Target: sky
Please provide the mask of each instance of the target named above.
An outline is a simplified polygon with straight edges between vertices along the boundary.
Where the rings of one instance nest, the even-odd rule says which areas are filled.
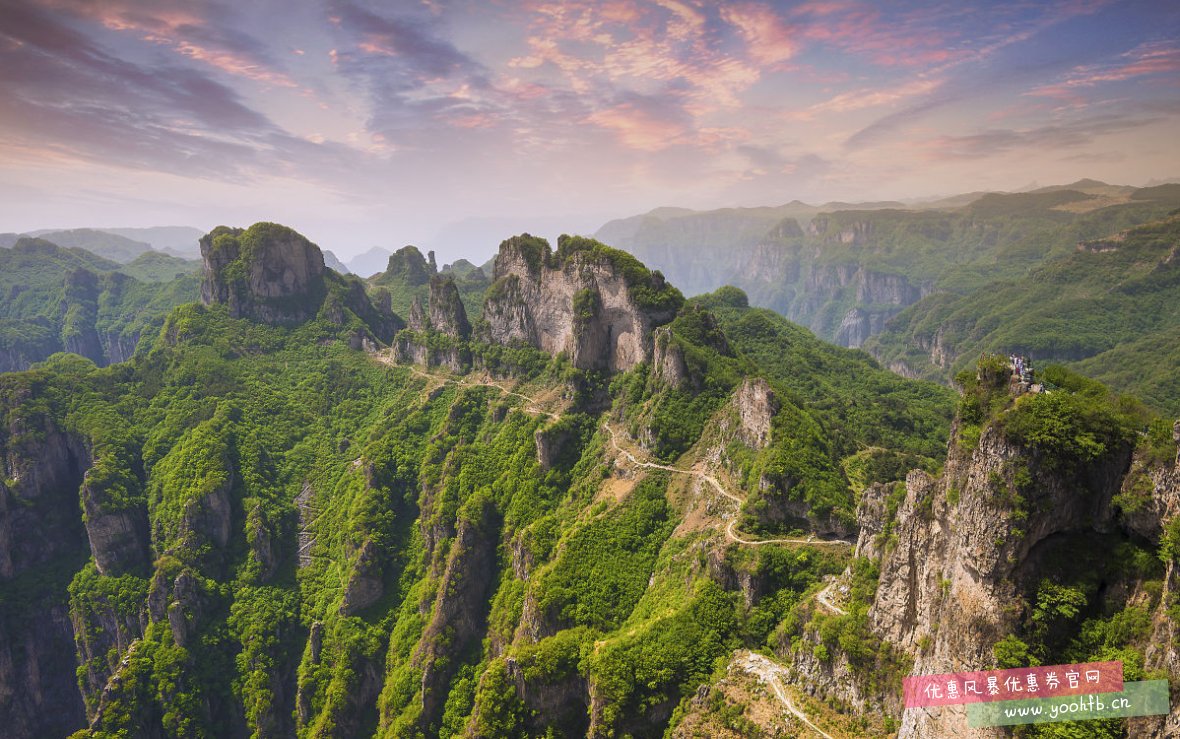
[[[440,260],[487,257],[511,233],[591,233],[605,221],[669,205],[700,208],[916,198],[1064,183],[1087,177],[1133,186],[1180,176],[1180,1],[1024,0],[1017,2],[720,2],[701,0],[519,0],[366,2],[362,0],[207,2],[203,0],[0,0],[0,232],[48,228],[286,223],[344,258],[376,245],[438,248]]]

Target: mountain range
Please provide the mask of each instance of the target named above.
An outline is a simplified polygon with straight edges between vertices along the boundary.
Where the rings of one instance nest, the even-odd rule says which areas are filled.
[[[0,713],[10,736],[722,737],[796,736],[1005,737],[1005,729],[968,729],[963,706],[904,709],[901,681],[907,675],[1119,659],[1125,680],[1180,679],[1176,567],[1180,556],[1180,424],[1061,365],[1040,366],[1035,388],[1014,373],[1006,356],[987,353],[957,373],[954,389],[892,373],[863,350],[833,346],[729,285],[690,299],[658,270],[594,239],[563,235],[555,245],[526,233],[504,240],[492,265],[440,268],[411,246],[390,256],[384,271],[367,280],[328,269],[321,249],[288,227],[262,222],[248,228],[219,227],[201,238],[202,270],[153,289],[192,285],[195,295],[160,308],[133,353],[109,366],[69,352],[0,376]],[[1118,286],[1131,295],[1156,294],[1155,240],[1171,238],[1171,221],[1130,230],[1114,251],[1096,242],[1077,253],[1131,260],[1137,266]],[[1180,715],[1031,726],[1025,736],[1168,737]],[[24,260],[46,254],[46,274],[91,275],[100,285],[133,280],[84,252],[26,239],[11,250]],[[88,279],[47,280],[24,310],[52,304]],[[86,298],[65,309],[63,327],[88,326]]]
[[[1126,343],[1168,347],[1180,294],[1165,273],[1174,265],[1167,242],[1172,217],[1180,207],[1180,184],[1136,188],[1083,180],[1021,193],[976,193],[910,206],[893,203],[807,205],[797,201],[780,207],[694,211],[666,208],[604,225],[595,236],[635,254],[692,294],[732,284],[745,290],[753,304],[773,309],[825,339],[849,347],[863,347],[897,372],[948,382],[982,352],[1023,352],[1038,362],[1060,362],[1101,375],[1119,389],[1139,394],[1169,412],[1180,412],[1180,397],[1164,368],[1155,365],[1142,375],[1122,371],[1121,353],[1098,357]],[[1151,280],[1150,295],[1130,285],[1100,296],[1093,289],[1134,258],[1143,261],[1132,272],[1160,270]],[[1129,236],[1132,244],[1118,257],[1109,245]],[[1135,246],[1145,239],[1161,240],[1155,249]],[[1122,312],[1124,319],[1096,318]],[[1088,244],[1109,243],[1106,252]]]

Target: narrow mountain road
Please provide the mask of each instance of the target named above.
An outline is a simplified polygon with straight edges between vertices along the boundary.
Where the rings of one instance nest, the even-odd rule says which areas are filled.
[[[706,482],[716,490],[719,494],[733,502],[740,508],[744,500],[728,491],[714,476],[696,469],[685,469],[651,462],[641,461],[631,452],[619,445],[615,430],[608,424],[604,423],[603,427],[609,434],[612,446],[632,464],[640,468],[656,469],[694,476]],[[816,546],[831,545],[851,546],[851,542],[843,540],[827,540],[817,539],[813,536],[805,538],[780,538],[751,540],[743,537],[736,531],[737,520],[735,511],[735,517],[731,518],[725,529],[726,538],[742,545],[758,546],[770,544],[803,544]]]
[[[835,739],[831,735],[825,732],[810,720],[801,710],[796,707],[779,679],[779,675],[786,672],[785,668],[762,655],[751,652],[745,652],[738,657],[738,663],[745,671],[757,677],[763,682],[770,685],[777,698],[784,706],[786,710],[817,734],[826,739]]]
[[[746,652],[738,657],[741,667],[771,686],[777,698],[791,714],[820,736],[829,739],[835,739],[816,726],[791,700],[778,677],[785,669],[764,656],[751,652]],[[718,493],[740,507],[744,500],[726,489],[715,476],[696,469],[686,469],[640,460],[630,451],[619,445],[615,429],[604,422],[602,428],[607,431],[614,449],[636,467],[690,475],[705,481]],[[528,405],[525,410],[534,414],[545,415],[555,420],[560,419],[562,415],[542,409],[536,399],[508,389],[490,379],[473,382],[465,382],[449,377],[428,373],[414,366],[398,364],[386,355],[377,355],[379,361],[396,366],[406,366],[413,374],[462,387],[477,386],[493,387],[507,395],[523,399]],[[736,532],[736,512],[725,528],[725,535],[730,540],[744,545],[757,546],[770,544],[835,545],[852,546],[851,542],[843,540],[819,540],[814,537],[755,540],[746,539]],[[833,612],[844,615],[845,611],[830,601],[828,594],[837,581],[833,581],[815,596],[819,603]]]
[[[395,366],[403,366],[409,369],[412,373],[428,379],[438,380],[445,384],[451,384],[461,387],[483,386],[498,389],[502,394],[518,398],[527,402],[526,411],[535,415],[543,415],[558,421],[562,415],[544,410],[534,398],[511,390],[489,379],[483,379],[469,382],[424,371],[413,365],[400,364],[385,355],[376,355],[381,362]]]
[[[830,599],[830,594],[832,589],[839,580],[832,579],[825,588],[817,593],[815,597],[820,604],[838,615],[847,615],[847,611],[833,603]]]

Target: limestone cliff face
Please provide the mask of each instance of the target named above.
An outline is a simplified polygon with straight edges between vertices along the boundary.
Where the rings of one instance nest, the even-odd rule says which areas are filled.
[[[118,575],[145,566],[149,561],[149,530],[146,507],[135,507],[119,510],[110,510],[106,507],[103,492],[97,489],[88,473],[80,492],[85,518],[86,532],[99,574]]]
[[[54,565],[86,561],[86,537],[78,511],[78,489],[90,457],[83,443],[63,431],[43,412],[11,412],[0,429],[0,571],[0,584],[21,583],[27,589],[53,576]],[[4,717],[3,733],[14,736],[63,736],[85,725],[83,706],[74,675],[74,639],[67,606],[59,593],[34,586],[32,596],[0,607],[0,716]],[[6,408],[17,408],[36,392],[24,382],[14,381],[0,385],[0,395]]]
[[[660,327],[655,330],[653,337],[652,377],[658,383],[664,386],[678,388],[683,386],[689,381],[689,375],[682,348],[673,339],[670,329],[666,327]]]
[[[367,295],[362,282],[351,276],[346,277],[326,268],[323,255],[317,246],[293,230],[273,223],[258,223],[245,230],[219,226],[200,240],[204,271],[200,298],[206,305],[224,304],[234,318],[247,318],[273,325],[291,325],[322,317],[338,326],[353,328],[351,342],[354,348],[376,348],[376,342],[388,342],[402,325],[400,318],[390,312],[387,302],[373,303]]]
[[[524,343],[552,354],[566,354],[577,368],[624,371],[652,358],[652,329],[671,320],[683,300],[677,291],[664,283],[661,274],[649,272],[628,255],[588,240],[565,237],[553,253],[546,241],[525,235],[502,242],[496,261],[493,285],[484,307],[485,339],[502,344]]]
[[[450,655],[459,655],[471,649],[483,632],[486,621],[497,541],[493,506],[488,504],[477,507],[470,519],[461,517],[434,600],[431,616],[411,660],[422,670],[422,710],[420,724],[424,730],[429,730],[440,718],[450,682],[459,666]]]
[[[445,367],[454,372],[463,372],[470,366],[471,358],[466,342],[471,336],[472,330],[453,278],[449,276],[436,275],[430,279],[428,310],[423,307],[421,301],[416,296],[411,305],[408,330],[399,334],[396,341],[397,354],[401,360],[429,367],[438,366]]]
[[[436,275],[430,279],[429,306],[429,319],[431,327],[442,334],[459,339],[467,339],[471,333],[471,327],[454,280],[449,276]]]
[[[63,321],[62,338],[64,350],[84,356],[99,364],[105,364],[105,353],[96,328],[97,310],[97,300],[100,292],[98,276],[86,269],[77,269],[68,273],[65,281],[62,305]]]
[[[943,474],[936,479],[919,470],[908,474],[904,496],[892,521],[886,519],[884,499],[889,491],[879,484],[866,491],[860,511],[861,530],[856,553],[879,560],[880,582],[869,616],[872,630],[913,657],[915,675],[992,668],[992,646],[1006,635],[1019,633],[1024,589],[1036,581],[1043,543],[1061,535],[1111,531],[1114,527],[1110,503],[1132,458],[1130,447],[1115,449],[1097,462],[1069,472],[1053,466],[1036,451],[1010,442],[996,426],[987,426],[974,450],[964,450],[953,433]],[[960,707],[904,712],[901,736],[937,738],[962,729],[965,724]],[[995,736],[995,730],[976,730],[971,736]]]
[[[770,442],[773,416],[779,411],[779,402],[766,380],[758,378],[744,380],[736,392],[734,402],[739,420],[737,435],[746,445],[756,449],[765,448]]]
[[[1145,670],[1165,670],[1170,676],[1180,674],[1180,626],[1168,612],[1170,604],[1180,598],[1180,570],[1174,560],[1167,563],[1164,583],[1158,606],[1152,616],[1151,638],[1145,653]],[[1134,515],[1129,523],[1135,531],[1174,521],[1180,513],[1180,453],[1172,463],[1150,471],[1151,491],[1140,517]],[[1180,736],[1180,705],[1174,705],[1169,715],[1162,717],[1151,717],[1134,720],[1135,735],[1157,739]],[[1173,440],[1180,446],[1180,420],[1174,424]]]
[[[248,231],[219,227],[201,239],[200,244],[205,273],[202,285],[202,300],[207,304],[218,303],[227,305],[231,316],[236,318],[249,317],[269,324],[287,324],[305,321],[315,316],[326,292],[323,255],[314,244],[290,229],[272,224],[257,224]]]

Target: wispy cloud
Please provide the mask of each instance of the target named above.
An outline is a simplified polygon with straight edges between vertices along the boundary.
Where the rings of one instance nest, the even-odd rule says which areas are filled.
[[[225,7],[210,3],[196,3],[165,0],[148,4],[131,0],[112,0],[100,3],[83,0],[50,0],[46,6],[59,13],[96,22],[108,29],[134,34],[144,41],[170,48],[179,54],[207,65],[227,74],[282,87],[297,87],[296,83],[272,57],[265,43],[238,29],[239,22]]]
[[[721,17],[736,28],[747,43],[747,52],[755,62],[773,68],[790,59],[798,52],[800,45],[795,31],[770,6],[758,3],[738,3],[721,7]]]
[[[855,150],[874,145],[934,111],[971,99],[990,87],[1008,84],[1014,76],[1031,76],[1038,73],[1038,68],[1021,60],[1016,67],[990,67],[993,59],[1012,47],[1018,47],[1054,27],[1081,15],[1095,12],[1107,3],[1103,0],[1074,0],[1038,8],[1039,15],[1032,17],[1012,17],[1013,13],[1029,11],[1023,6],[997,6],[988,10],[998,16],[993,24],[997,31],[990,35],[976,37],[973,48],[925,71],[927,78],[944,77],[944,82],[932,88],[928,94],[919,97],[908,107],[888,114],[860,129],[845,140],[846,149]]]
[[[1077,99],[1085,89],[1094,87],[1103,83],[1120,82],[1138,78],[1167,75],[1172,82],[1180,71],[1180,46],[1174,41],[1155,41],[1142,44],[1105,63],[1080,65],[1076,66],[1060,81],[1029,90],[1028,95],[1067,99]]]
[[[1040,151],[1075,150],[1092,144],[1101,137],[1137,129],[1158,122],[1160,118],[1112,114],[1092,117],[1075,122],[1018,129],[991,129],[964,136],[939,136],[925,143],[923,147],[928,158],[943,160],[988,158],[1022,149],[1036,149]]]

